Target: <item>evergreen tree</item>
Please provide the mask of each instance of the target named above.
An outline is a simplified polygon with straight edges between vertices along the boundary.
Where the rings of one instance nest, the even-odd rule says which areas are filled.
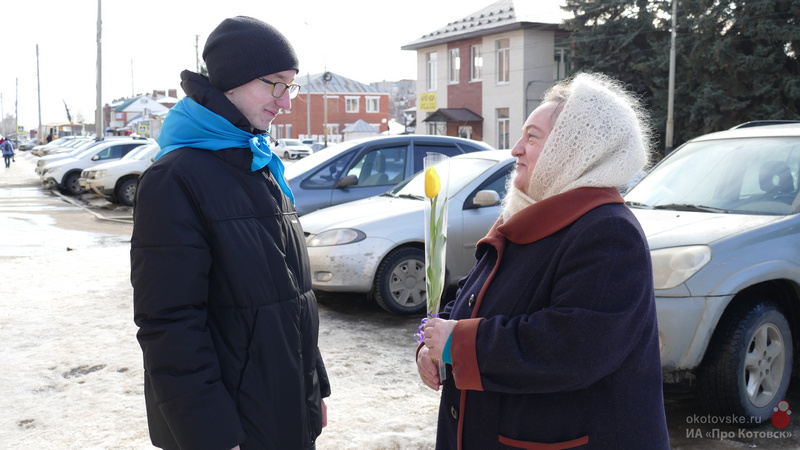
[[[726,129],[745,121],[771,119],[800,119],[800,14],[800,0],[737,0],[730,2],[711,0],[681,0],[678,5],[676,54],[677,58],[674,103],[674,147],[701,134]],[[574,18],[565,22],[565,27],[573,32],[573,67],[577,70],[602,72],[626,82],[644,98],[662,140],[666,129],[672,1],[650,2],[639,0],[596,1],[567,0],[565,9],[573,13]]]

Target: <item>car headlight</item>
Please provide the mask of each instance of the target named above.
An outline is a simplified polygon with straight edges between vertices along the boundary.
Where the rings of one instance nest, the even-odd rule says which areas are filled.
[[[651,251],[651,256],[653,267],[654,289],[669,289],[678,286],[686,281],[708,263],[711,259],[712,253],[710,247],[702,245],[696,246],[689,246],[660,249]]]
[[[97,170],[92,173],[90,171],[90,178],[97,179],[102,178],[106,175],[107,171],[108,170]]]
[[[325,231],[316,235],[311,235],[307,242],[307,247],[316,247],[340,245],[358,242],[366,238],[366,235],[361,231],[353,229],[335,229]]]

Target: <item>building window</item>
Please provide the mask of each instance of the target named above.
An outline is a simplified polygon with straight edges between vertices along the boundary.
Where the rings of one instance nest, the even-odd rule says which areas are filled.
[[[510,80],[510,62],[509,58],[510,50],[509,38],[496,40],[497,60],[497,83],[508,83]]]
[[[427,67],[426,78],[426,90],[435,90],[437,87],[437,53],[435,52],[426,54]]]
[[[346,102],[346,113],[358,113],[359,111],[359,97],[347,97],[345,98]]]
[[[562,80],[566,78],[568,73],[571,73],[571,62],[569,58],[569,49],[565,48],[556,48],[554,56],[554,80],[558,81]]]
[[[472,139],[472,135],[473,129],[471,126],[459,126],[458,129],[458,137],[464,138],[467,139]]]
[[[448,82],[451,84],[455,84],[459,83],[460,75],[460,63],[459,48],[454,48],[449,50],[448,67]]]
[[[481,49],[479,45],[474,45],[470,47],[470,57],[471,61],[470,72],[470,81],[476,81],[481,80],[481,69],[483,64],[483,60],[481,54]]]
[[[497,122],[497,149],[510,149],[510,144],[509,138],[510,134],[510,129],[509,108],[499,108],[496,110]]]
[[[369,113],[376,113],[380,112],[379,101],[379,97],[366,97],[366,112]]]
[[[427,122],[427,134],[432,135],[447,135],[447,122]]]

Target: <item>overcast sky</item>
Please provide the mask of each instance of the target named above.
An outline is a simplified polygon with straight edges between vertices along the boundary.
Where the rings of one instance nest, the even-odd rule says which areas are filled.
[[[196,69],[196,36],[200,55],[208,34],[225,18],[240,15],[253,16],[272,24],[288,37],[299,56],[301,73],[319,73],[326,69],[364,83],[416,78],[416,57],[414,51],[404,51],[399,48],[428,33],[492,4],[495,0],[461,0],[457,2],[410,0],[399,2],[364,0],[329,1],[325,0],[223,0],[210,3],[173,0],[102,1],[102,104],[155,90],[177,89],[180,97],[179,76],[182,69]],[[39,122],[36,48],[38,43],[38,77],[41,94],[41,123],[67,121],[65,102],[74,120],[82,117],[85,122],[93,124],[96,101],[97,23],[98,0],[30,0],[2,2],[0,37],[4,55],[0,63],[0,88],[3,118],[17,110],[18,122],[27,131],[36,128]],[[521,0],[540,2],[547,7],[559,0]]]

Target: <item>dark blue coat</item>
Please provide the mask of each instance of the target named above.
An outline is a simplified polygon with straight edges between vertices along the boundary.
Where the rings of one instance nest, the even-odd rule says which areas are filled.
[[[650,255],[643,232],[615,189],[581,188],[536,203],[511,217],[507,223],[498,222],[477,247],[478,264],[461,283],[456,299],[445,307],[444,318],[458,319],[451,341],[452,365],[443,389],[436,449],[483,450],[517,448],[575,448],[616,449],[669,449],[663,401],[661,371]]]

